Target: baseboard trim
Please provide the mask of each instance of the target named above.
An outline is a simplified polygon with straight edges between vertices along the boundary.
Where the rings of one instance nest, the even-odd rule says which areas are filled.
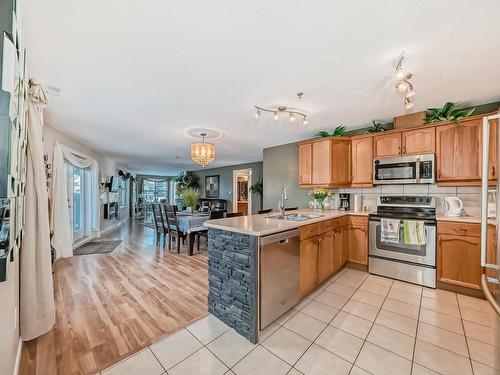
[[[23,342],[21,338],[19,337],[18,349],[17,350],[15,365],[13,375],[18,375],[20,370],[20,366],[22,353]]]

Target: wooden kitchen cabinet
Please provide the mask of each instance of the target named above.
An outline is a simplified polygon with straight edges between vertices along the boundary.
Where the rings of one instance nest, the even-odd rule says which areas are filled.
[[[475,289],[481,289],[480,277],[483,271],[480,261],[480,224],[467,224],[456,222],[438,222],[437,228],[438,234],[437,245],[437,261],[436,268],[438,281],[463,287]],[[456,228],[453,234],[450,228]],[[467,233],[465,235],[454,233]]]
[[[356,216],[350,216],[351,222],[349,229],[349,235],[348,244],[349,250],[348,261],[354,263],[365,265],[368,265],[368,217]]]
[[[318,236],[318,283],[320,284],[325,281],[333,274],[334,270],[334,251],[337,249],[334,249],[334,233],[335,232],[331,231]]]
[[[299,144],[299,184],[303,187],[317,186],[328,187],[337,187],[350,185],[351,181],[351,142],[349,138],[337,137],[330,137],[306,141]]]
[[[430,126],[411,130],[404,131],[401,133],[402,147],[402,155],[435,154],[435,131],[436,131],[434,126]]]
[[[465,120],[457,124],[453,124],[441,125],[436,127],[436,178],[438,183],[452,185],[468,185],[479,184],[481,179],[482,127],[482,118],[475,118],[477,119]]]
[[[303,144],[299,145],[299,184],[312,184],[312,144],[308,143],[309,144]]]
[[[373,137],[373,148],[374,158],[390,157],[401,156],[401,132],[392,132],[387,134],[379,135]]]
[[[318,237],[314,236],[300,242],[300,293],[302,297],[314,290],[318,284]]]
[[[348,245],[346,233],[348,233],[347,229],[348,227],[347,225],[335,229],[333,232],[334,251],[333,262],[333,272],[337,272],[339,270],[344,266],[348,259]]]
[[[373,137],[371,136],[361,138],[352,139],[352,187],[369,187],[373,185],[372,171],[373,159]]]

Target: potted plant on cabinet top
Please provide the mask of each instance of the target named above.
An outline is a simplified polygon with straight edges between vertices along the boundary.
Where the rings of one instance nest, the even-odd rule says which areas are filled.
[[[474,112],[475,108],[458,109],[457,107],[459,103],[448,102],[441,108],[429,108],[425,122],[427,124],[443,121],[452,121],[458,123],[462,119],[469,116]]]
[[[315,199],[312,208],[315,210],[321,210],[323,207],[323,203],[326,198],[331,196],[332,195],[331,191],[325,188],[317,187],[312,190],[307,194]]]
[[[186,211],[192,213],[195,208],[198,201],[200,197],[200,193],[199,189],[195,188],[185,188],[180,192],[180,196],[183,202],[186,206]]]

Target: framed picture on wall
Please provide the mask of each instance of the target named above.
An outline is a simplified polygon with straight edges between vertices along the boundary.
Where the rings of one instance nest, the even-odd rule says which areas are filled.
[[[212,176],[206,176],[205,179],[205,197],[208,198],[219,198],[219,175],[214,175]]]

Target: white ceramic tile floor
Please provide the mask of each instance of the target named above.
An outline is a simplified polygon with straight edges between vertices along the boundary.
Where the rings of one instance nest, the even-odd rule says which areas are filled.
[[[259,344],[253,345],[219,320],[210,315],[102,372],[102,375],[152,375],[227,374],[231,375],[306,374],[349,374],[353,375],[402,374],[422,375],[445,374],[472,374],[479,375],[500,374],[500,351],[497,340],[500,328],[500,322],[485,301],[444,291],[425,288],[349,269],[327,281],[319,291],[262,331]]]

